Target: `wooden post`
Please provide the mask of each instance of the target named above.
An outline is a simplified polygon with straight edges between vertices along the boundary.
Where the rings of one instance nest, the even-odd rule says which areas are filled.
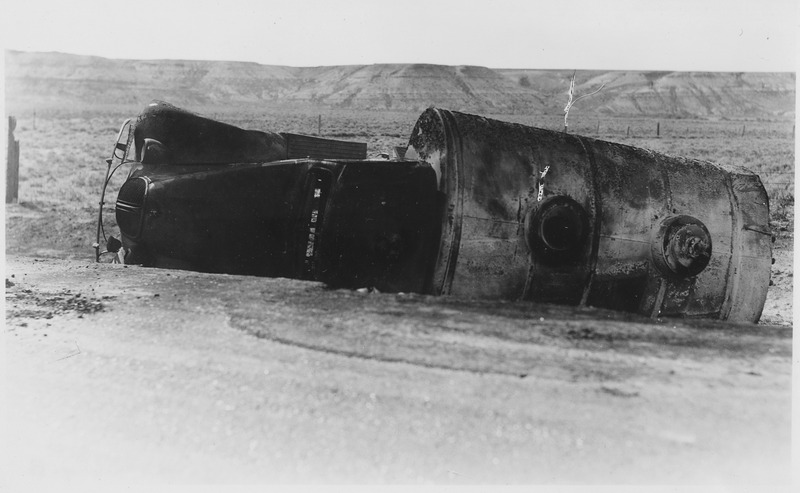
[[[657,122],[657,137],[660,136],[660,122]]]
[[[747,125],[743,125],[742,132],[742,137],[744,137],[745,136],[746,126]]]
[[[599,121],[597,121],[596,132],[597,135],[599,135],[600,125]]]
[[[321,117],[321,113],[318,118],[318,135],[321,135],[321,124],[322,126]]]
[[[14,139],[14,132],[16,125],[16,118],[12,116],[8,116],[8,138],[7,143],[8,147],[7,156],[7,176],[6,199],[6,203],[14,203],[18,202],[19,170],[19,141]]]
[[[626,137],[629,137],[630,135],[630,126],[627,127]]]

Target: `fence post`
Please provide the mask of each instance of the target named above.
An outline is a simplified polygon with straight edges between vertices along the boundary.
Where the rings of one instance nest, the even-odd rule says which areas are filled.
[[[19,170],[19,141],[14,139],[14,132],[16,125],[16,118],[9,115],[8,120],[7,160],[6,203],[14,203],[18,202]]]
[[[321,136],[321,128],[322,124],[321,113],[318,117],[318,135]]]
[[[657,122],[657,137],[661,136],[660,135],[660,122],[661,121]]]

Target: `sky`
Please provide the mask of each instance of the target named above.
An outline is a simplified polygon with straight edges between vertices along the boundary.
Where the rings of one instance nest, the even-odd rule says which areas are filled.
[[[2,26],[4,49],[27,51],[50,51],[128,59],[171,59],[248,61],[271,65],[308,66],[386,63],[429,63],[449,65],[476,65],[498,68],[739,71],[796,71],[800,11],[796,0],[481,0],[392,0],[285,0],[280,2],[260,0],[71,0],[0,0],[4,2]]]

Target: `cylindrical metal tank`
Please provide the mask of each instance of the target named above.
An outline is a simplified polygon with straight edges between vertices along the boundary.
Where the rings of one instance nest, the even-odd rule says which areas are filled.
[[[601,307],[634,312],[653,317],[668,316],[716,318],[724,320],[756,322],[761,315],[770,279],[771,239],[768,223],[768,198],[758,176],[744,169],[665,155],[634,147],[430,107],[419,117],[408,145],[437,172],[439,191],[446,197],[441,219],[442,233],[432,283],[432,293],[481,298],[518,299]]]

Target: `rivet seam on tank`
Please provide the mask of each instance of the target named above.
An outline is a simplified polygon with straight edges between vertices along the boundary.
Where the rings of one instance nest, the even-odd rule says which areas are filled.
[[[543,197],[544,191],[544,185],[545,177],[551,167],[548,164],[541,173],[540,179],[539,182],[539,188],[537,198],[537,202],[541,202]]]

